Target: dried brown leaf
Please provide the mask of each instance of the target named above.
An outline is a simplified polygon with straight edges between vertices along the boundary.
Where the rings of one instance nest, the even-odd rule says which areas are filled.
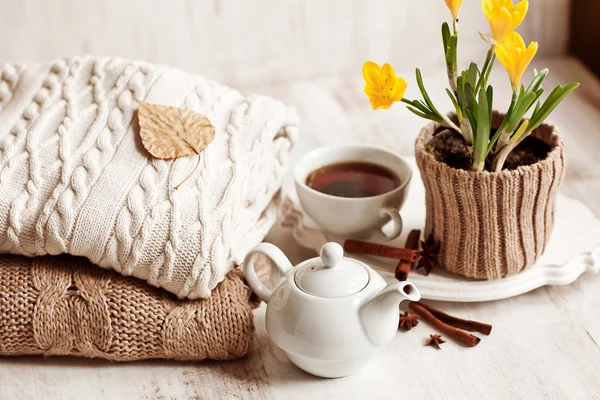
[[[204,115],[184,109],[147,103],[139,101],[138,114],[140,133],[143,145],[154,157],[165,159],[173,159],[201,153],[212,141],[215,135],[215,129],[210,122]],[[198,163],[193,171],[176,188],[180,187],[196,170]]]

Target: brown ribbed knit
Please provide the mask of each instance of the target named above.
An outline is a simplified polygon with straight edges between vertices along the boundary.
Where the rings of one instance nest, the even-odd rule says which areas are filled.
[[[416,159],[426,191],[426,209],[425,236],[431,234],[441,242],[440,262],[447,270],[467,277],[481,279],[495,279],[515,274],[532,265],[543,252],[552,230],[554,219],[555,199],[565,172],[565,161],[562,141],[555,126],[545,123],[536,130],[533,135],[554,147],[545,159],[535,164],[497,173],[458,170],[438,161],[424,148],[439,125],[433,123],[426,126],[420,133],[415,144]],[[499,123],[502,114],[494,113],[495,122]]]
[[[206,300],[178,300],[175,296],[136,279],[98,268],[85,259],[68,256],[28,258],[20,256],[2,255],[0,259],[0,355],[70,355],[105,358],[116,361],[128,361],[155,358],[169,358],[185,360],[199,360],[203,359],[226,360],[244,356],[251,349],[254,327],[250,299],[251,291],[243,282],[239,268],[232,271]]]

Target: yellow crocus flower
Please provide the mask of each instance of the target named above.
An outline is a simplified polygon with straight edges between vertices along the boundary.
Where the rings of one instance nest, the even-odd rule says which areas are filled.
[[[513,0],[482,0],[483,11],[489,23],[492,34],[492,38],[499,43],[503,41],[509,33],[513,31],[521,24],[527,13],[528,9],[528,1],[526,0],[521,1],[513,6]]]
[[[402,77],[397,77],[391,65],[387,63],[380,67],[376,62],[364,62],[363,69],[363,77],[365,81],[365,85],[364,90],[369,98],[371,106],[375,109],[388,109],[394,102],[402,100],[407,86],[406,82]]]
[[[512,87],[515,92],[518,90],[522,76],[524,72],[534,57],[538,49],[538,42],[531,42],[527,48],[522,38],[517,32],[510,32],[507,36],[503,43],[497,45],[495,50],[497,58],[507,71],[511,82]]]
[[[458,15],[463,3],[463,0],[445,0],[446,3],[452,14],[454,20],[458,20]]]

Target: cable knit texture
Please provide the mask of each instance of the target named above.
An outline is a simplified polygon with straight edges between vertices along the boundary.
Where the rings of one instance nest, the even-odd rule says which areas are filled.
[[[0,76],[0,252],[30,256],[68,254],[86,257],[95,264],[146,280],[181,297],[205,298],[235,264],[240,263],[248,250],[263,239],[275,220],[279,189],[286,169],[289,151],[297,135],[297,117],[294,110],[277,101],[256,95],[244,97],[236,91],[206,79],[166,67],[118,59],[83,57],[56,61],[46,65],[4,66]],[[151,157],[141,144],[136,112],[137,100],[185,108],[206,115],[216,128],[215,139],[201,155],[201,167],[178,191],[172,190],[193,168],[197,160],[195,156],[163,161]]]
[[[440,262],[447,270],[467,277],[481,279],[495,279],[516,274],[533,264],[542,254],[549,239],[554,221],[555,201],[559,186],[565,174],[564,146],[555,126],[547,123],[540,126],[533,135],[554,147],[547,158],[534,164],[496,173],[459,170],[437,161],[432,154],[426,151],[426,145],[439,125],[433,123],[426,126],[418,136],[415,147],[416,159],[426,191],[426,209],[425,236],[432,235],[441,242]],[[500,123],[502,115],[496,112],[494,118],[496,125]]]
[[[184,360],[199,360],[203,359],[226,360],[242,357],[251,350],[254,328],[249,288],[243,282],[239,268],[233,270],[216,288],[211,298],[200,300],[180,300],[165,291],[152,287],[137,279],[122,276],[112,271],[99,269],[84,258],[68,256],[27,258],[22,256],[0,255],[0,355],[69,355],[104,358],[115,361],[129,361],[153,358],[170,358]]]

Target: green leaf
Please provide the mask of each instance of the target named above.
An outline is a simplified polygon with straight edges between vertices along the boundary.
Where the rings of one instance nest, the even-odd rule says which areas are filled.
[[[413,100],[411,105],[423,112],[429,114],[431,113],[431,110],[424,104],[420,101],[418,100]]]
[[[467,70],[463,70],[460,75],[460,76],[462,79],[463,85],[467,85],[466,84],[468,81],[468,68]]]
[[[556,86],[553,90],[543,103],[541,107],[538,112],[539,115],[543,115],[540,113],[545,113],[552,103],[554,103],[564,88],[560,85]],[[534,126],[533,125],[537,119],[536,115],[532,115],[530,126]]]
[[[530,121],[528,120],[523,120],[519,127],[513,136],[511,137],[510,142],[513,144],[517,143],[523,134],[526,130],[528,126]]]
[[[474,163],[484,163],[487,156],[487,150],[489,143],[489,138],[491,130],[491,105],[489,104],[490,94],[493,94],[492,90],[479,91],[478,101],[477,126],[475,135],[476,139],[474,142],[473,153]]]
[[[466,110],[467,118],[468,118],[473,132],[476,132],[477,130],[478,123],[477,122],[477,118],[474,112],[473,113],[473,109],[470,108]],[[476,138],[474,136],[473,138],[474,142]]]
[[[442,35],[443,41],[444,51],[446,54],[448,47],[448,41],[451,35],[450,30],[448,23],[444,22],[442,25]]]
[[[442,23],[442,36],[443,40],[444,52],[446,63],[449,69],[454,70],[456,69],[457,46],[458,38],[456,35],[451,35],[449,25],[446,23]]]
[[[455,108],[455,111],[457,115],[459,124],[463,123],[462,122],[462,118],[463,118],[461,109],[458,103],[458,102],[451,91],[448,89],[446,89],[446,92],[450,98]]]
[[[408,106],[407,105],[407,109],[416,115],[422,118],[430,120],[437,122],[441,122],[442,120],[442,118],[438,118],[440,117],[434,115],[428,114],[423,113],[412,107]]]
[[[472,86],[468,83],[465,86],[465,93],[467,108],[472,108],[476,113],[477,103],[474,91]]]
[[[544,89],[542,88],[535,93],[535,98],[530,106],[527,111],[529,111],[532,105],[533,107],[533,103],[537,103],[538,106],[539,104],[539,99],[544,91]]]
[[[538,100],[536,104],[536,106],[534,110],[533,114],[536,114],[539,110],[541,106],[541,102]]]
[[[539,98],[541,95],[545,90],[544,88],[541,88],[539,89],[535,92],[537,97]]]
[[[469,83],[472,87],[476,87],[477,80],[480,74],[480,72],[476,63],[472,62],[471,62],[468,69],[467,79],[467,83]]]
[[[525,114],[534,103],[537,98],[536,93],[531,92],[527,92],[524,96],[519,99],[515,108],[510,122],[508,127],[509,131],[513,131],[517,126],[520,121]]]
[[[431,111],[441,118],[441,114],[439,112],[435,107],[432,102],[424,86],[421,72],[419,68],[417,68],[416,71],[416,75],[417,83],[425,102],[428,106]]]
[[[447,64],[450,66],[452,70],[456,70],[457,60],[457,50],[456,52],[458,41],[458,37],[456,36],[451,36],[448,45],[447,55],[446,56]]]
[[[559,86],[553,91],[543,104],[532,116],[527,130],[532,131],[539,127],[558,105],[573,91],[581,85],[577,82],[573,82],[565,87]]]
[[[503,127],[505,132],[511,133],[515,131],[521,122],[522,119],[529,110],[542,94],[544,89],[540,89],[536,92],[525,91],[524,87],[522,85],[521,92],[525,95],[520,95],[512,108],[507,116],[511,115],[506,122],[505,126]]]
[[[527,91],[536,91],[540,89],[544,80],[547,76],[549,72],[550,71],[546,68],[538,73],[536,71],[534,78],[530,84],[527,89]]]
[[[493,146],[505,129],[511,119],[511,117],[518,100],[516,95],[514,94],[513,94],[510,105],[502,121],[495,134],[493,139],[491,141],[491,145]]]
[[[481,83],[481,87],[484,88],[487,86],[487,83],[492,70],[492,68],[496,59],[496,56],[494,52],[487,67],[483,72],[484,75]]]
[[[560,94],[564,88],[562,85],[558,85],[550,94],[546,100],[545,103],[554,101]]]
[[[492,109],[493,103],[493,87],[491,86],[489,86],[487,92],[488,112],[490,116],[490,122],[491,120]]]
[[[520,85],[519,98],[522,98],[524,96],[525,90],[524,84],[522,84]]]
[[[457,100],[462,110],[466,108],[466,100],[464,86],[464,81],[462,76],[458,76],[457,79]]]

